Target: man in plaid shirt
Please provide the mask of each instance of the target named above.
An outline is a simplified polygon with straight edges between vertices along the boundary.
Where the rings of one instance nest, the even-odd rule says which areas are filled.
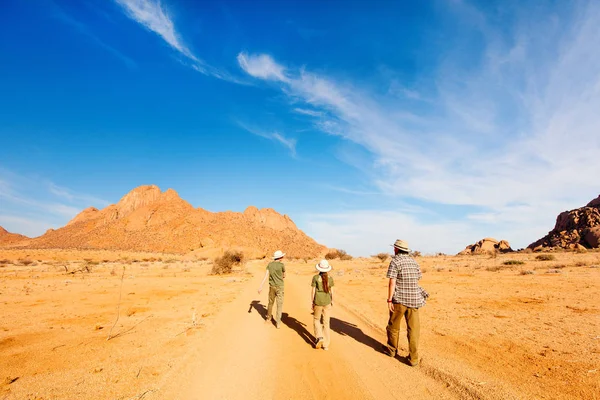
[[[400,324],[403,317],[406,319],[409,348],[409,354],[408,361],[412,367],[419,365],[418,348],[418,343],[420,328],[418,309],[425,305],[425,301],[429,294],[417,284],[422,276],[418,263],[409,255],[410,251],[406,242],[402,240],[396,240],[393,246],[395,255],[390,263],[387,273],[389,280],[387,301],[390,315],[387,327],[387,346],[384,346],[384,352],[393,358],[397,354],[398,347]]]

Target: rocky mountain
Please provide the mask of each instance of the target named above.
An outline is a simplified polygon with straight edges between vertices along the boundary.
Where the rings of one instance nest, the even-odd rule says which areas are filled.
[[[161,252],[188,253],[192,251],[199,256],[213,256],[227,249],[239,249],[251,257],[266,257],[279,248],[290,256],[305,257],[317,257],[326,252],[326,248],[316,242],[301,231],[287,215],[281,215],[271,208],[260,209],[250,206],[242,213],[228,211],[213,213],[193,206],[184,200],[171,188],[163,192],[156,186],[150,185],[136,188],[124,196],[120,201],[101,210],[91,207],[84,210],[63,227],[55,230],[50,230],[40,237],[31,240],[26,247],[52,248],[104,249]]]
[[[23,235],[8,232],[4,228],[0,227],[0,246],[5,245],[9,245],[25,241],[23,240],[28,240],[29,238]]]
[[[487,254],[499,252],[504,253],[513,251],[508,241],[504,240],[499,241],[493,238],[485,238],[473,244],[466,246],[466,248],[457,255],[485,254]]]
[[[573,249],[596,248],[600,247],[600,195],[597,198],[589,202],[586,206],[576,209],[560,213],[557,218],[554,228],[547,235],[527,247],[536,250],[540,250],[544,248],[554,248]]]

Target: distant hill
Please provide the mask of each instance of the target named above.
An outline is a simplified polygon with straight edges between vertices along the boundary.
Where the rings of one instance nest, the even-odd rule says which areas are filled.
[[[600,195],[597,198],[589,202],[586,206],[576,209],[560,213],[557,217],[554,228],[547,235],[528,246],[529,249],[539,250],[545,248],[556,248],[571,249],[594,248],[600,247]]]
[[[0,227],[0,246],[7,245],[9,245],[17,243],[22,242],[29,239],[27,236],[22,235],[8,232],[2,227]]]
[[[26,247],[37,248],[58,248],[101,249],[185,253],[192,251],[199,255],[212,256],[231,248],[243,250],[248,256],[255,257],[268,256],[277,249],[281,249],[290,256],[305,257],[317,257],[326,252],[327,248],[319,244],[302,232],[287,215],[282,215],[270,208],[260,209],[250,206],[243,213],[233,212],[221,212],[213,213],[200,208],[195,209],[172,189],[162,192],[155,184],[139,187],[126,194],[120,201],[101,210],[91,207],[84,210],[62,228],[48,231],[44,235],[26,242]]]

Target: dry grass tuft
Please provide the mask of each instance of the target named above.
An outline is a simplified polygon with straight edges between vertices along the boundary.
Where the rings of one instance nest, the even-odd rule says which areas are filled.
[[[503,262],[503,265],[522,265],[526,263],[524,261],[516,260],[507,260]]]
[[[522,270],[521,272],[520,270],[520,275],[530,275],[534,274],[534,271],[530,270]]]
[[[556,259],[556,257],[552,254],[541,254],[536,256],[536,260],[541,261],[552,261]]]
[[[370,257],[377,258],[382,262],[385,261],[390,255],[388,253],[379,253],[375,255],[373,255]]]
[[[334,259],[347,260],[352,260],[353,258],[352,256],[348,254],[345,250],[339,249],[335,249],[325,254],[325,259],[330,260]]]
[[[232,269],[234,265],[239,265],[244,261],[244,256],[242,252],[238,251],[228,250],[222,256],[215,259],[214,264],[212,268],[212,274],[218,275],[231,273]]]

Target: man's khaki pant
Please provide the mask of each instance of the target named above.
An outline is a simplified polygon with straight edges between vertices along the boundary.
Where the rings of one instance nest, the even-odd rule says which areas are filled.
[[[331,311],[332,305],[330,304],[326,306],[314,306],[314,332],[316,338],[324,338],[323,346],[328,347],[330,343],[330,323]]]
[[[420,332],[420,325],[418,309],[414,308],[409,308],[400,304],[394,304],[394,312],[390,312],[390,315],[387,327],[387,345],[388,351],[391,356],[395,356],[398,350],[399,334],[401,321],[403,317],[406,319],[407,329],[407,335],[409,347],[409,361],[412,366],[419,364],[418,349],[418,343]]]
[[[279,325],[281,321],[282,309],[283,305],[284,293],[284,286],[269,286],[269,297],[267,311],[267,320],[270,320],[272,318],[272,314],[273,306],[276,299],[277,305],[277,311],[275,319],[276,323]]]

